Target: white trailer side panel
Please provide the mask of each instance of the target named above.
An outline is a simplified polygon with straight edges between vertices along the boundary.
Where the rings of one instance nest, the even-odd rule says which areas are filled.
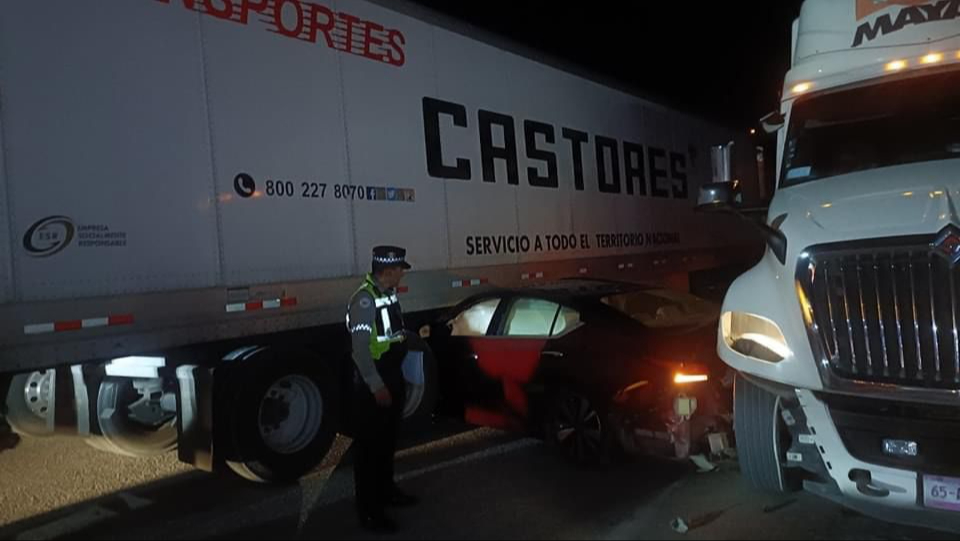
[[[502,160],[495,160],[494,169],[498,182],[492,183],[484,182],[480,151],[478,111],[482,109],[516,118],[516,114],[522,105],[522,96],[514,94],[515,88],[511,78],[520,75],[512,72],[508,55],[499,55],[503,68],[493,80],[487,65],[494,48],[436,27],[433,32],[434,36],[437,81],[436,98],[466,107],[466,127],[455,126],[449,117],[442,119],[441,136],[444,162],[452,165],[459,159],[468,159],[470,163],[470,179],[432,180],[446,185],[450,219],[449,228],[452,266],[458,267],[519,263],[520,254],[503,253],[468,257],[466,243],[467,237],[483,237],[495,239],[518,235],[519,230],[518,187],[507,185],[507,170]],[[494,129],[494,144],[501,147],[505,144],[504,133]],[[514,126],[517,144],[521,142]]]
[[[14,238],[29,237],[27,246],[17,246],[18,300],[29,301],[215,286],[219,273],[216,220],[199,38],[199,15],[185,10],[170,10],[155,2],[100,0],[93,2],[1,2],[0,7],[0,63],[3,67],[6,164],[12,206],[16,209]]]
[[[444,156],[447,164],[459,157],[471,160],[471,180],[447,180],[453,266],[473,266],[567,259],[584,255],[595,257],[709,247],[707,229],[737,225],[727,218],[696,215],[693,208],[703,174],[691,174],[691,145],[704,161],[709,152],[704,139],[693,140],[691,130],[680,126],[687,117],[635,97],[446,30],[435,29],[435,43],[439,99],[467,106],[468,128],[443,125]],[[513,122],[519,162],[519,185],[508,185],[504,160],[496,160],[496,182],[483,182],[478,116],[481,109],[509,116]],[[531,187],[526,168],[544,166],[542,161],[527,158],[522,124],[528,119],[551,125],[557,142],[552,145],[540,139],[538,147],[555,153],[559,169],[559,189]],[[501,250],[472,253],[467,239],[479,236],[495,239],[511,235],[530,238],[533,249],[518,254]],[[635,178],[632,194],[627,187],[624,143],[642,145],[644,157],[642,169],[644,188]],[[573,144],[562,135],[567,128],[588,134],[581,148],[583,189],[576,189]],[[535,239],[560,234],[577,240],[574,249],[546,245],[538,251]],[[600,234],[632,234],[643,243],[601,245]],[[603,149],[603,179],[600,174],[598,142],[601,138],[616,150]],[[501,128],[494,128],[494,146],[506,143]],[[609,186],[619,184],[614,194],[600,189],[602,179]]]
[[[13,296],[12,271],[12,259],[13,255],[10,238],[9,224],[11,220],[10,213],[11,207],[7,200],[8,187],[5,173],[4,144],[3,131],[4,127],[3,114],[5,109],[3,101],[3,75],[2,66],[0,66],[0,305],[12,300]]]
[[[257,28],[205,16],[202,24],[213,135],[214,161],[216,167],[227,286],[240,286],[328,278],[355,274],[349,201],[334,198],[335,186],[348,184],[338,53],[320,45],[291,39]],[[253,197],[243,197],[234,182],[239,174],[248,174],[255,184],[256,192]],[[313,186],[326,184],[325,193]],[[160,6],[161,11],[175,7]],[[284,15],[296,15],[290,9]],[[293,28],[298,22],[287,22]]]
[[[484,54],[497,54],[503,57],[503,71],[498,71],[489,55],[481,64],[483,68],[475,75],[488,78],[487,86],[495,85],[508,92],[528,83],[534,86],[521,94],[519,103],[501,111],[499,102],[487,105],[486,100],[477,101],[475,105],[512,115],[516,121],[517,150],[519,157],[519,187],[513,189],[516,193],[518,228],[514,235],[527,235],[532,239],[536,235],[555,237],[574,234],[574,194],[571,181],[565,183],[564,174],[571,171],[570,166],[563,163],[563,152],[557,152],[557,172],[559,179],[560,189],[530,187],[530,168],[536,168],[536,176],[549,176],[549,167],[545,161],[528,159],[524,125],[525,120],[554,124],[551,112],[570,109],[568,93],[554,91],[552,87],[558,77],[565,78],[570,77],[544,65],[527,61],[521,57],[492,49]],[[532,240],[533,250],[519,256],[520,262],[537,262],[555,259],[571,259],[588,253],[573,246],[561,250],[544,249],[536,251],[536,241]],[[562,130],[557,129],[554,135],[555,144],[551,145],[543,135],[535,135],[535,149],[563,148]],[[498,173],[499,183],[493,187],[496,191],[509,192],[502,183],[505,177],[502,171]],[[519,69],[520,80],[514,81],[514,76],[506,77],[504,73],[514,69]],[[465,241],[461,238],[459,244],[462,255]],[[530,99],[530,93],[539,94],[538,99]],[[474,231],[474,235],[487,233]],[[532,110],[524,110],[528,104]],[[480,177],[476,177],[476,183],[480,183]],[[471,224],[463,224],[467,230]]]
[[[370,249],[377,244],[392,244],[407,247],[411,261],[418,271],[449,268],[446,195],[445,182],[426,176],[426,165],[422,105],[423,97],[436,95],[436,75],[432,30],[428,23],[364,2],[338,2],[338,10],[385,27],[402,31],[404,38],[403,50],[405,63],[401,66],[375,61],[358,54],[341,54],[352,183],[366,192],[370,188],[394,188],[392,200],[370,200],[366,197],[353,201],[357,247],[357,267],[365,272],[370,266]],[[403,198],[413,190],[413,202]]]

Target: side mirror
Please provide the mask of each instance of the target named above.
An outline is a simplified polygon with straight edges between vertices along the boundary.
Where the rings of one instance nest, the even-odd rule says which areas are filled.
[[[699,195],[696,210],[702,212],[710,212],[731,211],[737,202],[738,183],[732,181],[730,182],[716,182],[702,186]]]
[[[735,215],[750,223],[764,239],[781,264],[785,264],[787,252],[787,237],[776,227],[771,227],[765,223],[759,222],[748,215],[749,210],[740,210],[738,203],[738,182],[720,182],[705,185],[701,188],[696,209],[697,212],[708,213],[727,213]]]
[[[779,111],[774,111],[761,119],[760,122],[765,132],[769,134],[773,134],[783,128],[786,122],[785,116]]]

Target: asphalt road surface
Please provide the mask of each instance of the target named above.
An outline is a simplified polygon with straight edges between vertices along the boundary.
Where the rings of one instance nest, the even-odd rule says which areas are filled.
[[[740,480],[734,464],[726,464],[717,472],[699,475],[691,465],[639,460],[597,469],[573,469],[539,442],[490,431],[447,426],[408,446],[398,457],[398,473],[405,488],[424,499],[420,507],[396,513],[404,538],[433,539],[957,539],[952,535],[884,524],[805,494],[773,499],[755,491]],[[169,456],[144,461],[106,455],[74,440],[27,440],[15,450],[0,453],[0,539],[238,539],[362,539],[368,537],[355,526],[348,440],[339,440],[324,468],[295,486],[281,488],[256,486],[241,481],[194,472]],[[685,536],[675,533],[670,524],[680,517],[692,528]]]

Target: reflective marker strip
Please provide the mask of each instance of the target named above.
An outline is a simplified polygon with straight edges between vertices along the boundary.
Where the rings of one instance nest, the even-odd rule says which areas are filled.
[[[528,280],[532,278],[539,279],[543,279],[544,277],[544,273],[542,272],[538,272],[534,274],[528,273],[526,273],[522,274],[521,279],[524,280]]]
[[[260,301],[253,301],[245,303],[236,303],[226,305],[226,313],[235,313],[277,309],[297,306],[298,302],[297,298],[284,298],[282,299],[275,299]]]
[[[47,324],[40,324],[28,325],[24,327],[24,333],[28,335],[42,334],[55,332],[55,323],[49,323]]]
[[[29,335],[34,335],[61,332],[67,332],[87,329],[131,325],[134,323],[134,315],[119,315],[99,318],[94,318],[79,320],[62,321],[50,323],[34,324],[24,326],[24,334]]]
[[[489,280],[485,278],[481,278],[483,279],[460,280],[452,282],[452,288],[460,288],[475,287],[488,284]]]
[[[579,274],[586,274],[588,273],[588,269],[586,268],[580,268],[579,270]]]

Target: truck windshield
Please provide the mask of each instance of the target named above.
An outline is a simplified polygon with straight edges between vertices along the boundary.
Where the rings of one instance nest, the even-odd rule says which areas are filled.
[[[956,70],[834,92],[800,100],[795,104],[785,147],[781,187],[787,187],[845,174],[906,164],[960,158],[960,71]]]

